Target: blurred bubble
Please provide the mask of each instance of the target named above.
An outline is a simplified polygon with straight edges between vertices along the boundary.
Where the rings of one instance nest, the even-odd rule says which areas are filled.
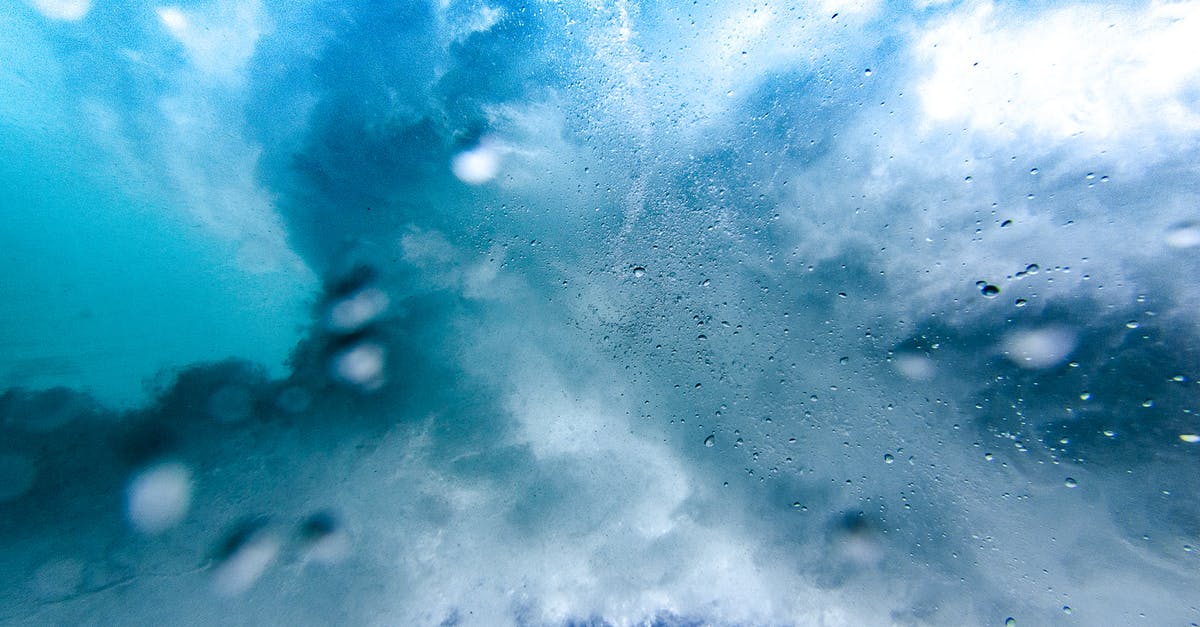
[[[1165,236],[1165,240],[1168,245],[1174,248],[1188,248],[1200,246],[1200,223],[1188,221],[1176,224],[1168,228]]]
[[[1182,434],[1178,437],[1183,441],[1189,443],[1200,443],[1200,434]]]
[[[90,9],[91,0],[26,0],[47,18],[66,21],[77,21],[86,16]]]
[[[1045,327],[1038,329],[1029,329],[1012,332],[1003,340],[1002,349],[1006,357],[1022,368],[1041,369],[1052,367],[1061,363],[1069,356],[1076,346],[1076,336],[1071,330],[1064,327]]]
[[[27,492],[32,486],[37,474],[36,468],[30,460],[21,455],[10,453],[0,453],[0,503],[17,499]]]
[[[292,386],[283,390],[279,395],[277,402],[278,407],[287,412],[295,414],[304,412],[310,408],[312,401],[312,395],[302,387],[298,386]]]
[[[265,572],[274,561],[281,545],[277,537],[268,531],[265,518],[258,518],[240,523],[223,541],[216,554],[217,565],[214,574],[214,590],[221,596],[237,596],[249,589]]]
[[[368,287],[346,296],[334,302],[330,307],[327,318],[327,326],[330,331],[338,333],[350,333],[359,330],[376,319],[388,308],[390,301],[386,293],[376,287]]]
[[[250,391],[242,385],[228,385],[219,389],[210,397],[208,407],[210,416],[220,422],[239,422],[249,417],[252,413],[253,401]]]
[[[339,380],[365,390],[375,390],[382,386],[384,381],[383,372],[386,360],[384,347],[372,342],[362,342],[344,350],[334,356],[331,366],[333,375]]]
[[[861,567],[869,567],[878,564],[884,556],[884,550],[877,530],[862,512],[844,514],[836,527],[833,540],[840,556],[847,561]]]
[[[915,381],[927,381],[932,379],[936,373],[936,368],[933,361],[927,357],[913,353],[904,353],[896,356],[893,360],[893,364],[895,368],[901,375],[910,380]]]
[[[349,553],[349,535],[340,520],[333,512],[325,510],[314,513],[304,520],[299,529],[299,535],[305,559],[323,563],[332,563],[340,561]]]
[[[129,484],[126,494],[126,511],[128,520],[135,528],[144,533],[155,534],[160,533],[179,523],[185,516],[190,506],[192,486],[190,469],[176,461],[157,465],[142,471]]]
[[[479,185],[487,182],[495,178],[499,172],[500,152],[499,148],[493,141],[485,140],[474,148],[457,154],[453,159],[451,165],[452,172],[460,181],[472,185]]]

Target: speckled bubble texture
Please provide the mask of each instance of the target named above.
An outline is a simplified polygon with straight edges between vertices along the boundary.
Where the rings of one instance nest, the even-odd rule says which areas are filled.
[[[762,1],[755,0],[0,0],[0,625],[477,626],[1196,626],[1200,616],[1200,2]]]

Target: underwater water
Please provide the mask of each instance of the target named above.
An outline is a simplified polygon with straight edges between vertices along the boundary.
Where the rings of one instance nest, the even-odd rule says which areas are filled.
[[[1200,57],[1200,3],[528,0],[199,0],[165,4],[119,0],[0,0],[0,621],[2,625],[1188,625],[1200,623]]]

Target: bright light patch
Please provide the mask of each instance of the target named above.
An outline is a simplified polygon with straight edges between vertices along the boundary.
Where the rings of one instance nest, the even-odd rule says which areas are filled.
[[[161,22],[171,33],[177,37],[185,31],[188,25],[187,18],[178,7],[160,7],[156,12]]]
[[[916,42],[916,54],[929,63],[930,72],[917,88],[929,123],[965,124],[971,130],[1008,138],[1023,131],[1051,141],[1082,135],[1092,140],[1121,139],[1143,133],[1159,134],[1200,131],[1200,115],[1192,91],[1200,81],[1200,5],[1156,3],[1140,12],[1090,7],[1071,7],[1028,16],[987,2],[951,16]]]
[[[53,19],[67,21],[77,21],[86,16],[90,9],[91,0],[27,0],[27,2],[46,17]]]
[[[452,160],[451,168],[455,176],[463,182],[472,185],[480,185],[493,179],[498,175],[501,155],[498,147],[491,142],[485,140],[474,148],[457,154]]]

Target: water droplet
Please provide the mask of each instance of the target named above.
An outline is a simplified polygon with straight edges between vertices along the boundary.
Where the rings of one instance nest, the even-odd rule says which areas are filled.
[[[126,514],[129,521],[136,529],[145,533],[154,534],[160,533],[179,523],[185,517],[190,505],[192,487],[191,474],[187,467],[177,462],[168,462],[146,469],[133,478],[126,491]]]
[[[1153,399],[1146,399],[1146,400],[1142,402],[1141,406],[1144,408],[1150,408],[1154,406],[1154,402]]]
[[[894,456],[890,454],[884,454],[883,459],[886,464],[890,464],[894,463]]]
[[[1165,237],[1166,243],[1173,248],[1188,248],[1200,246],[1200,223],[1194,222],[1185,222],[1176,224],[1168,228]]]
[[[988,298],[993,298],[997,296],[1000,292],[1000,288],[994,285],[985,283],[980,289],[982,295]]]
[[[715,445],[715,435],[710,435],[705,438],[704,442],[704,446],[711,448]]]
[[[1061,326],[1052,326],[1036,329],[1023,329],[1009,333],[1004,339],[1002,345],[1005,356],[1019,366],[1032,369],[1042,369],[1056,366],[1065,360],[1074,349],[1077,342],[1075,334],[1072,330]]]
[[[383,346],[370,342],[362,342],[344,350],[335,356],[331,365],[332,372],[335,377],[345,383],[353,385],[367,391],[375,390],[383,386],[384,380],[383,371],[386,360],[386,354]]]
[[[984,458],[987,461],[991,461],[995,458],[993,454],[989,452],[990,453],[985,453]]]
[[[872,75],[872,71],[870,68],[866,68],[864,72],[864,75],[869,77],[870,76]]]
[[[1105,430],[1101,433],[1107,437],[1111,437],[1109,438],[1115,437],[1115,431],[1111,430]]]
[[[635,278],[640,278],[644,276],[646,272],[645,268],[641,266],[637,266],[633,268],[633,274]]]
[[[1019,308],[1024,307],[1027,303],[1026,299],[1022,298],[1019,298],[1015,300],[1014,305]]]
[[[326,324],[329,330],[336,333],[351,333],[364,327],[372,322],[385,312],[391,302],[385,292],[375,287],[367,287],[347,295],[331,304],[327,315]]]
[[[454,156],[451,163],[451,170],[456,177],[463,182],[472,185],[479,185],[487,182],[495,178],[499,172],[501,153],[500,146],[490,140],[483,140],[475,148],[461,152]]]
[[[1080,399],[1085,401],[1089,400],[1093,397],[1092,396],[1089,392],[1085,391],[1079,395]]]
[[[1130,329],[1136,329],[1140,327],[1140,323],[1135,320],[1131,320],[1127,322],[1125,326]]]
[[[349,536],[336,514],[332,511],[324,510],[312,514],[302,522],[298,530],[298,535],[300,543],[303,548],[305,558],[316,562],[333,563],[341,560],[349,551]]]
[[[1016,624],[1015,618],[1009,617],[1005,619],[1005,627],[1014,627]]]
[[[1035,274],[1041,269],[1037,264],[1029,264],[1025,269],[1025,273],[1030,275]]]
[[[267,521],[265,517],[241,521],[223,540],[213,556],[218,564],[214,572],[214,587],[216,592],[223,596],[236,596],[248,590],[262,575],[274,561],[281,545],[280,540],[267,530]]]
[[[1078,486],[1077,481],[1071,477],[1067,477],[1064,482],[1064,485],[1069,488],[1074,488]]]

